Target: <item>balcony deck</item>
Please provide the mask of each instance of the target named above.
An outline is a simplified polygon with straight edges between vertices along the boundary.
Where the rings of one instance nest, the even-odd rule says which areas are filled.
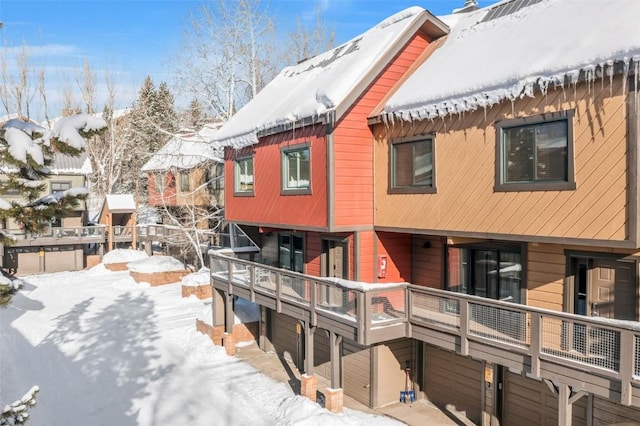
[[[574,391],[585,391],[628,405],[640,407],[640,323],[580,316],[407,284],[366,284],[314,277],[210,252],[212,286],[221,291],[244,298],[317,327],[329,330],[363,345],[370,345],[403,337],[412,338],[477,359],[499,364],[537,378],[560,381],[573,387]]]

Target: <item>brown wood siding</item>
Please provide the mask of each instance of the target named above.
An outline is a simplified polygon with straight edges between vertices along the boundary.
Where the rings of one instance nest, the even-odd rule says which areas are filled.
[[[443,259],[445,238],[421,236],[417,235],[412,238],[412,284],[424,286],[432,288],[443,289],[444,287]]]
[[[549,90],[548,95],[502,103],[491,108],[463,115],[412,123],[399,123],[388,128],[384,125],[376,125],[375,168],[376,226],[494,234],[508,234],[621,241],[627,238],[625,224],[627,209],[626,110],[621,78],[616,77],[611,86],[608,80],[592,85],[581,83],[573,90]],[[576,190],[563,191],[494,192],[495,178],[495,121],[575,109],[573,123]],[[388,194],[389,139],[430,133],[435,131],[436,194]]]
[[[450,406],[457,411],[464,411],[469,419],[477,424],[480,424],[482,408],[482,393],[483,371],[481,362],[427,345],[425,365],[425,392],[427,399],[442,408]]]
[[[387,269],[386,278],[379,277],[378,282],[388,283],[399,282],[412,282],[411,271],[412,260],[411,255],[411,235],[407,234],[378,232],[378,256],[387,256]]]
[[[623,406],[610,400],[605,399],[595,396],[593,402],[593,426],[610,425],[627,425],[627,426],[640,424],[640,409],[633,407]]]
[[[371,405],[370,391],[371,373],[371,348],[360,346],[353,342],[345,339],[343,342],[343,380],[344,394],[367,406]]]
[[[558,399],[551,392],[547,385],[543,382],[528,378],[506,371],[505,375],[503,424],[508,425],[554,426],[558,424]],[[572,415],[572,425],[577,426],[587,425],[587,397],[585,396],[573,404]]]
[[[208,185],[204,185],[205,181],[205,169],[199,168],[189,169],[184,171],[189,173],[189,189],[182,191],[179,183],[181,169],[177,172],[176,195],[176,205],[183,206],[207,206],[217,204],[221,201],[213,197]]]
[[[262,138],[259,144],[237,151],[230,149],[225,150],[225,214],[228,221],[244,223],[275,225],[321,227],[327,227],[326,158],[325,125],[309,126]],[[311,195],[281,195],[281,175],[282,171],[281,148],[310,142]],[[234,196],[234,159],[254,153],[254,196]]]
[[[612,253],[631,256],[639,254],[632,250],[616,249],[603,249],[599,248],[595,251],[593,247],[583,246],[570,246],[530,243],[527,249],[527,305],[559,311],[564,310],[564,281],[566,273],[566,261],[565,250],[592,253],[601,253],[605,256]]]
[[[369,86],[337,124],[334,134],[334,178],[335,222],[336,226],[370,225],[373,221],[373,138],[366,119],[389,91],[407,71],[427,46],[428,42],[422,34],[416,34],[388,65],[374,82]]]
[[[563,310],[563,303],[564,280],[566,273],[566,259],[564,253],[565,247],[560,245],[544,244],[529,244],[527,250],[527,305],[559,311]]]

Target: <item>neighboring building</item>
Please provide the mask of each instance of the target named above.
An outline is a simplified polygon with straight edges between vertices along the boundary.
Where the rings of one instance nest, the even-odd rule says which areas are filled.
[[[453,28],[447,39],[369,119],[374,134],[375,216],[378,254],[387,256],[388,275],[420,285],[585,316],[638,321],[640,235],[638,231],[638,124],[637,73],[640,38],[635,23],[640,16],[640,4],[624,1],[553,1],[509,1],[482,10],[445,19]],[[491,366],[500,386],[492,395],[503,402],[491,412],[505,424],[547,424],[558,420],[558,401],[543,380],[554,376],[547,371],[527,377],[521,368],[454,355],[427,345],[423,353],[428,366],[447,374],[425,375],[425,391],[434,402],[453,404],[478,418],[485,402],[460,390],[463,383],[481,389],[484,370]],[[640,420],[640,410],[620,406],[611,389],[595,389],[590,383],[598,380],[575,373],[569,378],[554,377],[555,386],[571,385],[569,392],[589,389],[588,396],[574,398],[573,424]],[[584,358],[602,356],[603,347],[611,344],[602,331],[576,324],[570,347],[562,349],[593,366],[592,373],[604,364]],[[581,28],[593,28],[587,39],[576,32]],[[491,359],[469,351],[477,359]]]
[[[336,48],[284,70],[218,131],[216,139],[230,146],[225,151],[225,173],[227,180],[225,203],[225,219],[246,228],[252,226],[260,232],[261,263],[314,276],[372,282],[376,280],[376,233],[374,227],[374,146],[367,118],[378,104],[425,58],[429,48],[447,33],[446,25],[422,8],[410,8],[387,19],[368,31]],[[338,333],[333,329],[316,330],[306,341],[315,347],[313,366],[302,367],[305,360],[300,325],[295,318],[275,308],[263,309],[265,336],[270,336],[263,349],[273,348],[293,360],[299,368],[331,378],[333,388],[343,388],[346,393],[368,406],[380,406],[397,400],[399,390],[405,387],[405,356],[413,351],[414,343],[409,339],[372,346],[363,345],[353,336]],[[342,296],[329,290],[321,299],[331,305],[340,303]],[[330,360],[338,351],[344,365],[340,371],[333,369]],[[380,371],[387,381],[372,380],[373,371]],[[310,330],[307,321],[303,329]]]
[[[216,147],[211,141],[220,124],[206,125],[198,132],[186,129],[181,130],[173,137],[156,153],[149,160],[142,169],[148,176],[149,205],[160,208],[162,214],[165,210],[179,219],[185,215],[184,209],[198,209],[196,219],[198,228],[207,229],[212,225],[209,221],[214,211],[222,209],[224,201],[224,180],[222,156],[222,150]],[[194,216],[190,215],[188,220],[192,221]]]
[[[54,154],[53,161],[50,167],[50,176],[42,180],[46,186],[45,190],[42,193],[42,197],[44,197],[73,188],[86,188],[88,184],[88,178],[92,172],[91,163],[85,151],[76,157],[72,157],[58,153]],[[74,210],[64,217],[57,217],[50,225],[49,232],[54,232],[57,228],[86,226],[88,218],[86,202],[81,202]],[[22,199],[21,194],[4,189],[0,189],[2,198],[8,201],[18,201]],[[15,230],[19,230],[19,224],[15,223],[7,223],[7,229]]]
[[[232,285],[231,277],[218,280],[212,265],[213,279],[228,318],[215,321],[229,323],[230,295],[246,295],[262,305],[263,348],[273,347],[305,371],[331,377],[333,387],[372,407],[396,401],[408,376],[418,396],[463,413],[473,422],[487,424],[590,424],[634,422],[640,418],[640,334],[638,330],[640,236],[638,76],[640,3],[623,0],[515,0],[438,19],[417,7],[406,10],[337,48],[285,70],[217,132],[216,139],[226,144],[225,173],[233,179],[226,189],[226,221],[260,230],[260,262],[234,264],[230,271],[248,264],[248,273]],[[351,300],[345,286],[309,295],[309,288],[326,288],[310,277],[334,277],[371,283],[410,282],[403,298],[393,298],[390,292]],[[370,329],[380,310],[405,320]],[[286,296],[284,286],[297,294]]]
[[[137,240],[136,215],[136,203],[133,194],[106,194],[98,220],[98,223],[105,226],[107,237],[107,250],[111,250],[122,245],[126,248],[136,249]]]

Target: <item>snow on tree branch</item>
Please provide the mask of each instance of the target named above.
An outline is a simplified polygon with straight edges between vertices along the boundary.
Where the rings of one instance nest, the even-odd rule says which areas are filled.
[[[85,114],[81,114],[73,116],[66,117],[57,122],[52,131],[51,136],[68,145],[78,150],[86,149],[86,143],[85,138],[97,133],[108,126],[103,118]]]
[[[21,425],[25,424],[29,417],[28,409],[36,405],[36,396],[39,391],[39,386],[33,386],[21,399],[16,401],[11,404],[5,406],[0,417],[0,426],[6,426]]]

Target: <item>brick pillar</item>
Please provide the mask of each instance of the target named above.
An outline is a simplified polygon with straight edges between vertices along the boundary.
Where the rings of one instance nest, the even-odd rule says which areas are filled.
[[[343,389],[340,388],[338,389],[327,388],[325,392],[325,408],[333,413],[343,413]]]
[[[233,334],[225,333],[223,338],[223,342],[227,355],[232,356],[234,356],[236,352],[236,340],[234,335]]]
[[[224,329],[224,325],[216,325],[218,326],[213,326],[213,329],[211,333],[211,338],[214,344],[215,345],[222,346],[223,342],[223,338],[225,334]]]
[[[314,402],[316,402],[316,399],[318,387],[318,379],[316,374],[311,375],[303,374],[301,377],[301,395],[309,399]]]

